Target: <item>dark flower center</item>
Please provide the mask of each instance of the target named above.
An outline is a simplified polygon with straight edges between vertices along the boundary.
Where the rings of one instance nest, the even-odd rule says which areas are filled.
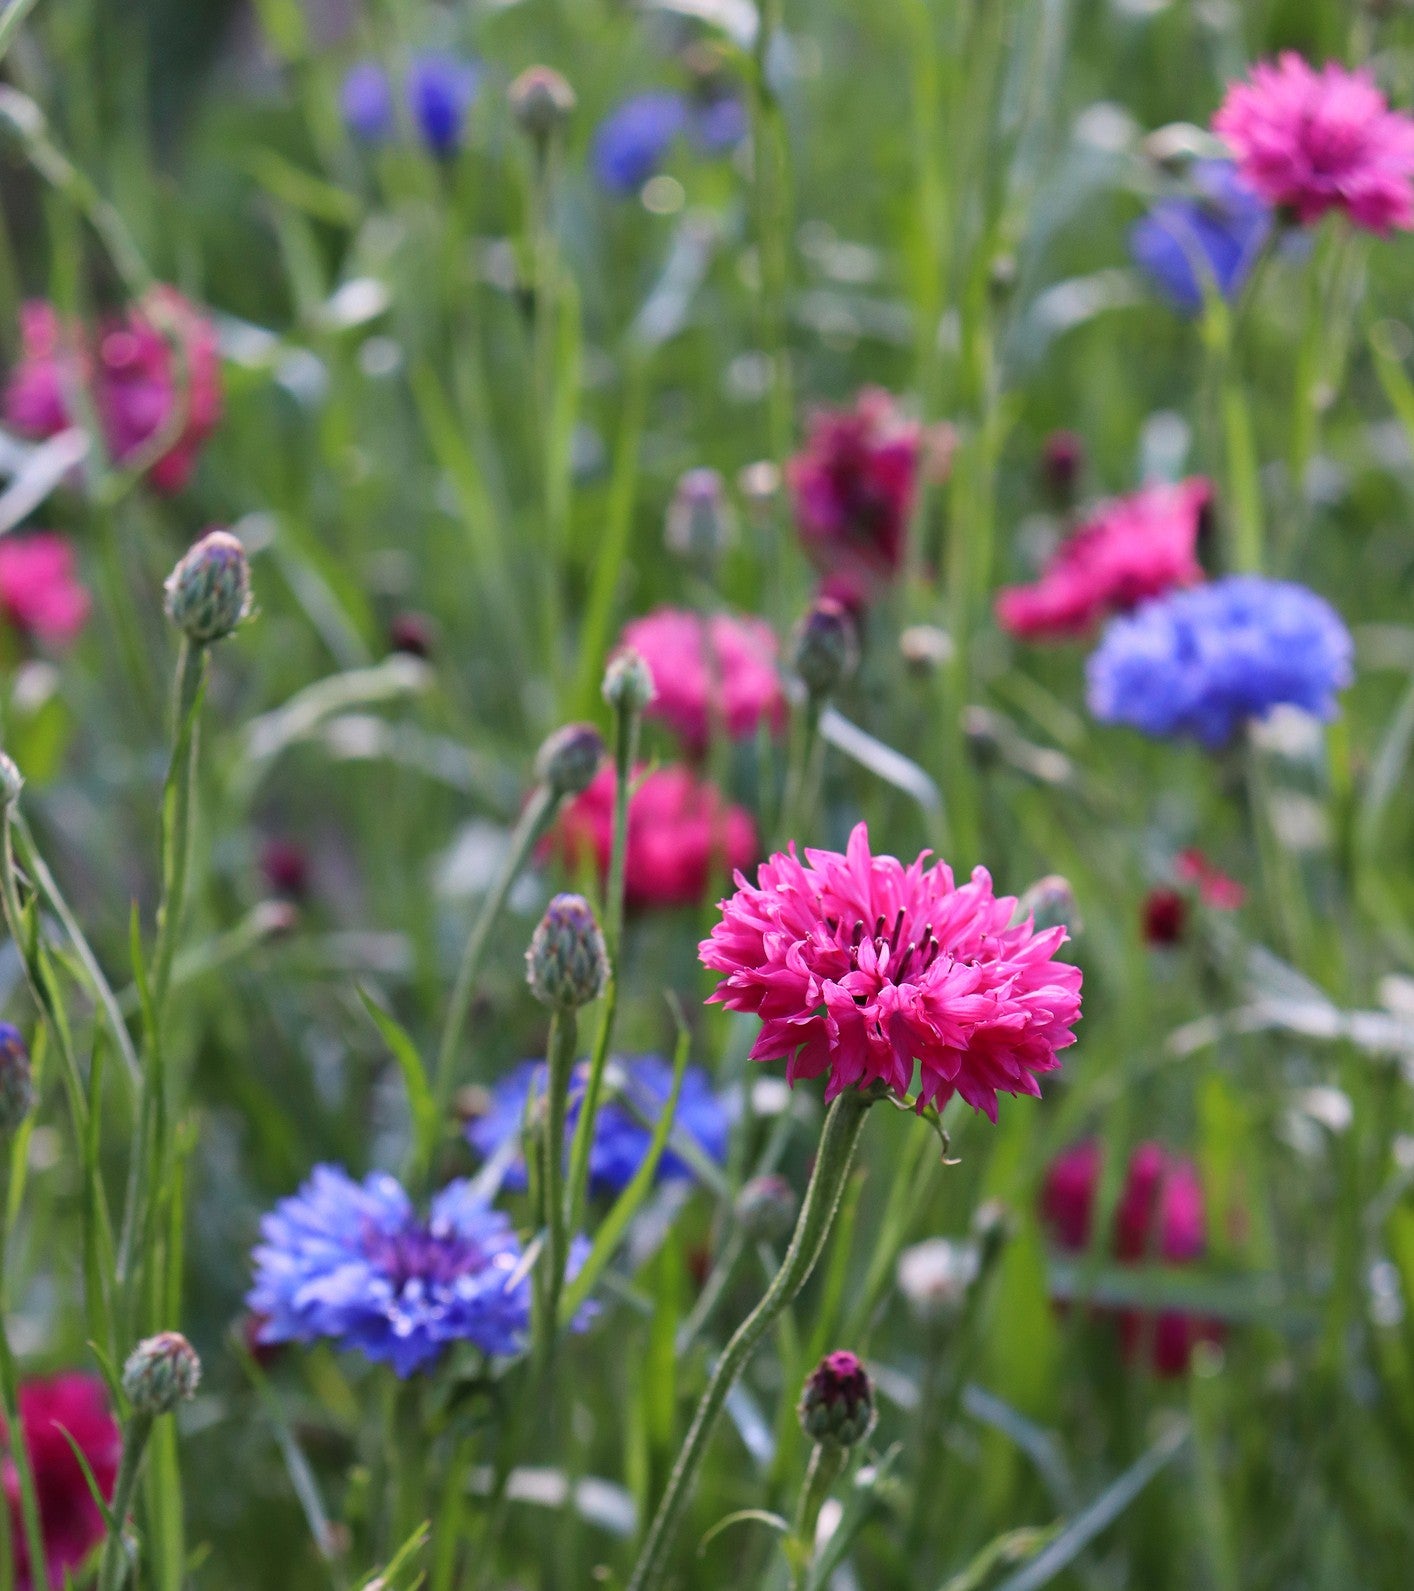
[[[369,1262],[385,1274],[399,1292],[411,1282],[420,1282],[433,1286],[446,1286],[461,1276],[484,1268],[485,1256],[479,1245],[472,1240],[437,1230],[427,1223],[415,1220],[392,1234],[367,1223],[363,1235],[364,1252]]]

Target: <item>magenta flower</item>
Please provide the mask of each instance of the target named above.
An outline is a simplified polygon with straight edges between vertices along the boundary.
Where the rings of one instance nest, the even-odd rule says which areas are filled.
[[[71,544],[58,533],[41,532],[0,538],[0,611],[8,623],[23,636],[54,644],[69,642],[82,630],[92,607],[88,591],[77,579],[75,557]]]
[[[806,553],[822,571],[868,589],[895,576],[902,565],[919,466],[920,428],[899,415],[893,397],[882,388],[863,389],[852,409],[822,412],[814,418],[805,449],[789,461],[786,472],[798,531]]]
[[[221,375],[216,333],[210,322],[175,289],[159,285],[123,319],[103,327],[93,350],[62,324],[52,306],[32,301],[21,312],[22,356],[7,385],[4,398],[5,420],[26,436],[47,438],[74,423],[71,404],[75,389],[87,388],[109,452],[118,464],[131,464],[171,433],[170,442],[150,464],[148,478],[156,491],[173,494],[187,484],[200,448],[219,422],[222,409]]]
[[[1368,73],[1328,63],[1318,72],[1299,55],[1288,50],[1274,62],[1258,63],[1247,81],[1231,84],[1212,126],[1234,152],[1242,179],[1268,202],[1292,213],[1302,224],[1311,224],[1333,209],[1344,212],[1353,225],[1382,235],[1414,226],[1414,118],[1391,109]]]
[[[722,904],[723,917],[698,950],[704,965],[725,975],[710,1001],[761,1016],[764,1024],[751,1053],[754,1060],[787,1059],[790,1082],[828,1072],[827,1100],[849,1087],[881,1082],[901,1096],[909,1092],[919,1063],[918,1107],[945,1105],[955,1093],[996,1121],[998,1092],[1039,1096],[1038,1074],[1058,1068],[1057,1051],[1074,1042],[1073,1026],[1080,1016],[1081,970],[1053,959],[1067,932],[1061,926],[1037,934],[1028,921],[1013,926],[1015,899],[995,896],[989,875],[980,867],[960,889],[945,863],[925,867],[926,851],[908,868],[892,857],[872,857],[866,825],[855,827],[845,854],[807,849],[803,865],[792,848],[762,864],[754,887],[738,872],[736,893]]]
[[[785,722],[785,702],[776,665],[778,646],[772,630],[761,619],[718,614],[706,617],[692,611],[663,607],[625,626],[620,647],[636,649],[650,668],[656,693],[645,714],[664,721],[679,735],[690,752],[699,756],[706,748],[714,727],[734,739],[751,737],[762,723],[778,734]]]
[[[1193,477],[1176,485],[1159,483],[1100,505],[1083,525],[1062,544],[1036,583],[1004,589],[996,600],[996,616],[1001,627],[1021,639],[1050,640],[1083,636],[1103,619],[1176,587],[1199,583],[1205,575],[1196,553],[1203,520],[1212,500],[1211,482]]]

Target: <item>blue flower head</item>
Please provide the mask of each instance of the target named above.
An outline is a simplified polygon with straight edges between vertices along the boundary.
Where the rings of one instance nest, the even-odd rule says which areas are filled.
[[[519,1269],[523,1251],[506,1216],[490,1208],[465,1179],[451,1182],[434,1197],[426,1219],[419,1215],[402,1186],[389,1174],[373,1173],[359,1184],[340,1168],[320,1165],[295,1195],[283,1200],[261,1222],[262,1241],[254,1251],[255,1279],[247,1303],[264,1321],[259,1337],[265,1342],[328,1340],[392,1367],[403,1378],[431,1363],[452,1343],[468,1342],[488,1355],[513,1355],[522,1349],[529,1321],[530,1285]],[[582,1241],[571,1255],[571,1269],[583,1259]]]
[[[476,69],[464,60],[445,54],[424,54],[415,58],[408,69],[405,85],[408,108],[414,124],[431,152],[442,159],[452,155],[460,143],[467,114],[475,98],[479,79]]]
[[[727,155],[746,138],[748,128],[746,109],[741,99],[731,94],[722,94],[692,107],[690,135],[695,146],[705,155]]]
[[[687,128],[688,110],[685,100],[678,94],[654,90],[626,99],[600,123],[594,138],[592,157],[596,176],[605,189],[616,195],[632,195],[659,170],[676,138]]]
[[[1210,748],[1227,744],[1247,721],[1261,718],[1280,705],[1291,705],[1327,721],[1337,713],[1336,693],[1352,681],[1353,645],[1344,623],[1327,602],[1303,586],[1244,574],[1168,594],[1147,603],[1131,615],[1111,620],[1086,667],[1090,710],[1102,721],[1127,724],[1152,735],[1189,737]]]
[[[391,87],[387,75],[381,67],[371,60],[354,65],[345,76],[341,92],[341,103],[344,120],[351,133],[365,142],[376,143],[391,137],[395,126],[395,110]]]
[[[1271,210],[1240,178],[1233,163],[1225,160],[1196,161],[1191,169],[1192,195],[1161,200],[1131,229],[1130,248],[1134,260],[1176,308],[1193,315],[1202,309],[1206,289],[1231,300],[1244,285],[1272,228]]]
[[[589,1163],[590,1185],[595,1191],[614,1193],[629,1185],[651,1147],[652,1127],[671,1091],[673,1069],[663,1058],[647,1055],[612,1062],[606,1073],[605,1090],[596,1119]],[[524,1128],[529,1094],[543,1099],[548,1074],[544,1062],[526,1061],[502,1078],[493,1091],[489,1111],[472,1122],[467,1129],[468,1142],[482,1156],[489,1159],[510,1142],[518,1141]],[[726,1158],[730,1121],[727,1109],[712,1091],[704,1071],[690,1067],[685,1072],[674,1120],[674,1133],[688,1136],[706,1157],[721,1164]],[[657,1168],[657,1181],[688,1180],[694,1173],[680,1156],[666,1148]],[[577,1123],[588,1070],[583,1062],[573,1072],[567,1126],[567,1142]],[[516,1190],[527,1186],[524,1158],[518,1155],[506,1174],[505,1185]]]

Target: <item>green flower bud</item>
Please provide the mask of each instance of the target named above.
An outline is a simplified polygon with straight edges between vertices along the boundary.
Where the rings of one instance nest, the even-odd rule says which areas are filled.
[[[619,651],[611,660],[606,670],[602,688],[603,699],[617,713],[622,712],[641,713],[652,701],[656,691],[652,673],[645,659],[635,649],[626,647]]]
[[[574,91],[563,75],[551,68],[541,65],[535,65],[522,72],[508,89],[508,99],[512,115],[520,127],[536,144],[543,145],[563,127],[575,110],[577,101]]]
[[[534,933],[526,954],[527,980],[536,998],[550,1007],[573,1009],[587,1005],[599,997],[607,983],[610,971],[604,939],[590,904],[579,894],[559,894],[552,899]]]
[[[14,805],[18,800],[24,784],[23,776],[14,761],[6,754],[0,752],[0,807],[8,808]]]
[[[783,1176],[768,1174],[752,1178],[743,1185],[735,1201],[735,1215],[745,1235],[752,1240],[770,1242],[783,1238],[791,1231],[796,1217],[798,1201],[790,1183]]]
[[[858,641],[854,621],[844,606],[833,599],[822,597],[815,602],[796,628],[792,642],[791,665],[811,696],[822,699],[832,696],[850,676],[858,665]]]
[[[875,1418],[872,1383],[861,1361],[849,1350],[828,1353],[806,1380],[798,1408],[798,1413],[803,1431],[817,1442],[849,1447],[861,1441],[871,1430]]]
[[[670,552],[706,570],[714,566],[734,537],[735,528],[722,477],[715,469],[699,468],[687,472],[679,479],[666,518],[665,541]]]
[[[140,1342],[125,1362],[122,1378],[123,1390],[136,1412],[143,1415],[156,1416],[170,1412],[182,1401],[192,1399],[200,1380],[201,1366],[197,1354],[183,1335],[176,1332],[163,1332]]]
[[[244,548],[238,538],[224,530],[212,530],[195,543],[174,568],[165,585],[167,614],[195,645],[205,646],[228,636],[249,616],[251,605],[249,566]]]
[[[1019,899],[1015,914],[1017,922],[1025,922],[1029,916],[1033,920],[1035,931],[1040,932],[1058,926],[1065,926],[1074,935],[1082,930],[1082,922],[1073,888],[1063,876],[1054,874],[1045,876],[1029,887]]]
[[[603,736],[593,724],[575,723],[563,727],[551,734],[542,744],[535,762],[535,777],[558,797],[579,795],[590,785],[599,769],[606,752]]]

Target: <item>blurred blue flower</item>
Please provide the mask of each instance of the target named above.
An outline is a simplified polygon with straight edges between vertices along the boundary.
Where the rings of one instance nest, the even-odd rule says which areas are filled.
[[[354,65],[345,76],[341,92],[341,105],[345,123],[355,136],[367,142],[379,142],[391,136],[395,126],[395,110],[391,88],[387,75],[379,65],[370,60]]]
[[[1325,720],[1336,716],[1336,693],[1352,681],[1353,645],[1342,619],[1326,601],[1303,586],[1245,574],[1170,593],[1146,604],[1130,615],[1112,620],[1086,666],[1090,709],[1103,721],[1128,724],[1154,736],[1185,736],[1212,748],[1228,743],[1246,721],[1260,718],[1279,705],[1292,705]]]
[[[1186,313],[1197,314],[1203,307],[1205,288],[1231,300],[1244,285],[1272,229],[1271,209],[1239,178],[1234,163],[1223,160],[1196,161],[1191,169],[1192,195],[1161,200],[1130,231],[1130,248],[1134,260],[1175,307]]]
[[[591,1189],[601,1192],[619,1192],[632,1180],[648,1152],[652,1134],[645,1122],[655,1122],[671,1091],[673,1067],[661,1057],[646,1055],[624,1060],[614,1058],[608,1067],[590,1151],[589,1172]],[[527,1061],[515,1068],[494,1086],[489,1112],[470,1123],[466,1138],[479,1154],[488,1159],[509,1142],[520,1140],[530,1090],[543,1099],[548,1071],[543,1062]],[[720,1163],[726,1159],[730,1120],[726,1106],[712,1091],[708,1077],[700,1068],[690,1067],[685,1072],[674,1121],[674,1134],[686,1134],[710,1160]],[[587,1063],[580,1063],[573,1072],[566,1137],[574,1133],[587,1077]],[[667,1148],[658,1165],[657,1181],[690,1179],[693,1173],[683,1159]],[[526,1187],[524,1157],[516,1157],[505,1178],[505,1185],[516,1190]]]
[[[655,91],[641,94],[624,101],[601,122],[595,134],[592,155],[594,169],[600,184],[613,194],[631,195],[659,170],[675,139],[687,128],[688,108],[683,97],[675,93]]]
[[[441,158],[453,154],[461,140],[466,116],[476,96],[479,75],[475,68],[462,59],[447,54],[424,54],[415,58],[408,70],[405,85],[408,107],[414,122],[430,151]]]
[[[690,135],[694,143],[705,155],[727,155],[742,142],[748,131],[748,120],[745,107],[741,99],[730,95],[722,95],[693,106],[690,115]]]
[[[529,1321],[530,1289],[526,1276],[516,1276],[523,1252],[507,1217],[489,1207],[464,1179],[449,1183],[433,1199],[427,1219],[420,1217],[402,1186],[391,1175],[374,1173],[359,1184],[339,1167],[318,1166],[296,1194],[281,1201],[261,1222],[261,1242],[254,1251],[255,1279],[247,1304],[263,1321],[258,1340],[268,1343],[329,1339],[376,1362],[387,1362],[402,1378],[430,1363],[452,1342],[469,1342],[488,1355],[511,1355],[521,1350]],[[571,1256],[571,1268],[581,1262],[586,1247],[581,1239]]]

